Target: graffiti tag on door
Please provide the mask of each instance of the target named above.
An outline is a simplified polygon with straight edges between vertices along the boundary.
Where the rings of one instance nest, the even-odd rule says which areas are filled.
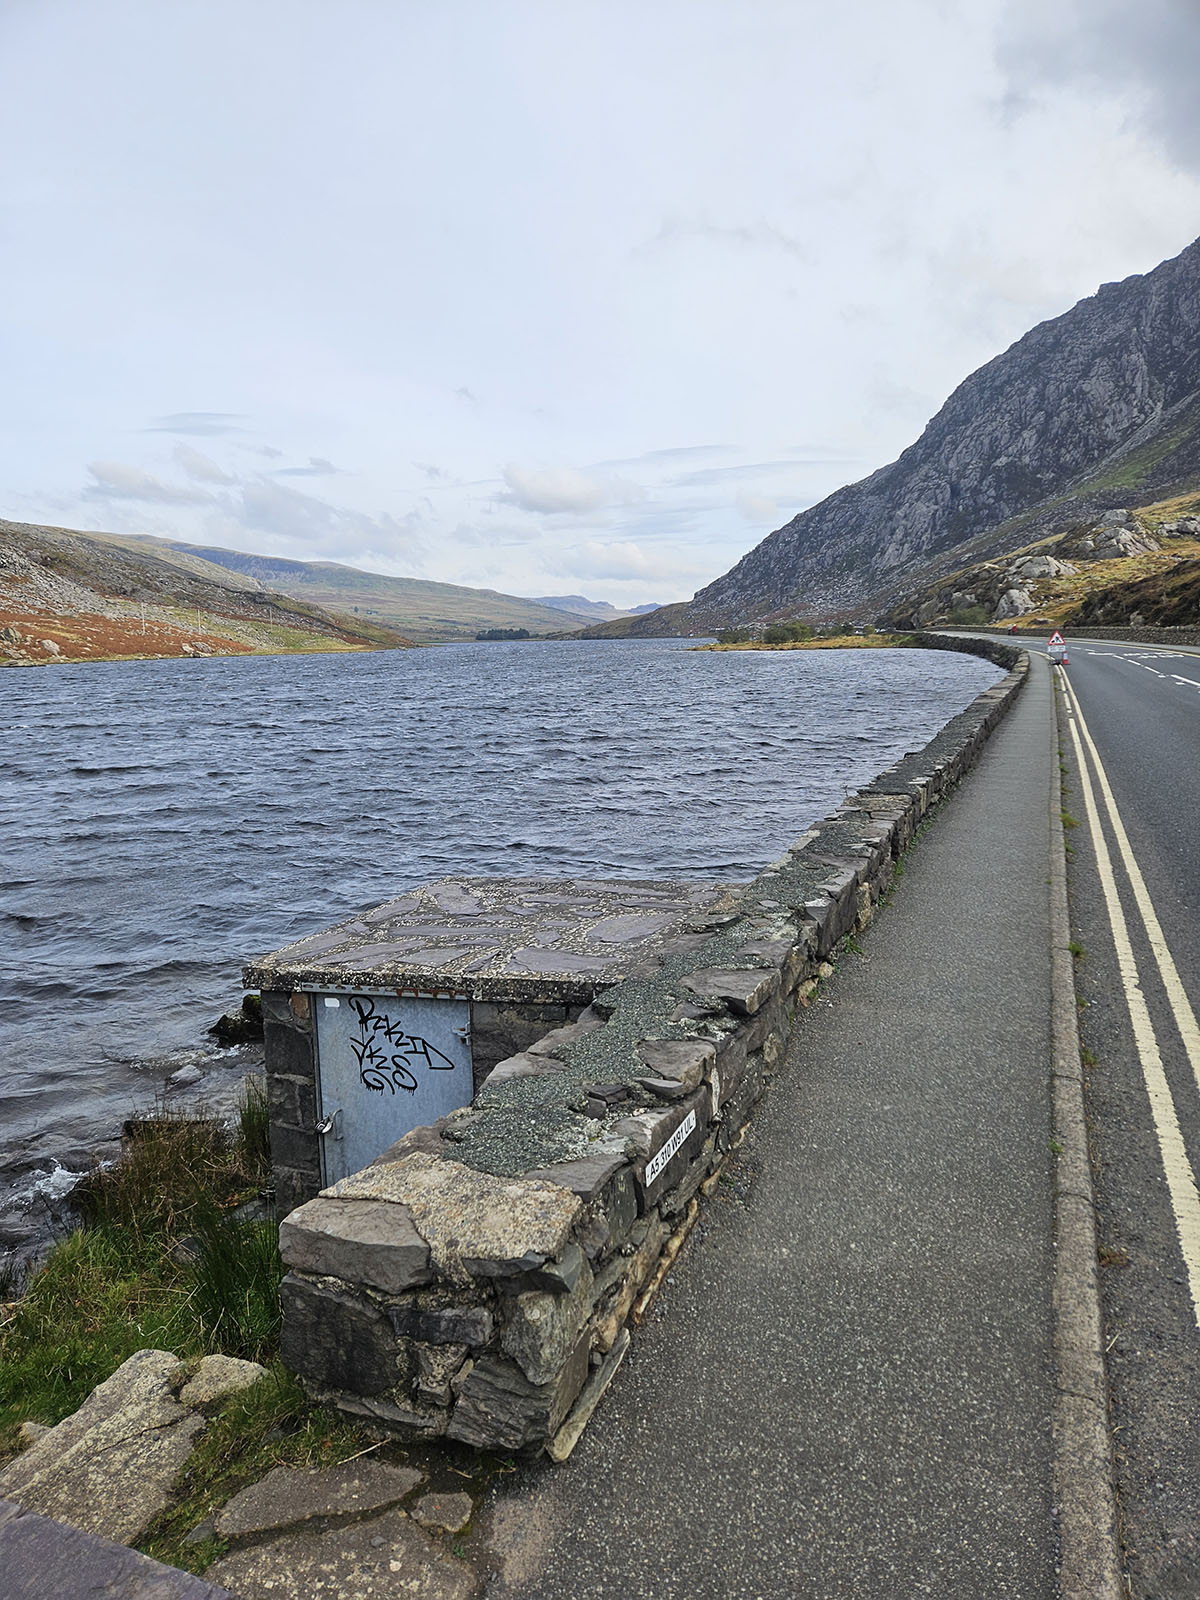
[[[350,1046],[358,1065],[360,1080],[368,1090],[395,1095],[398,1090],[415,1093],[419,1085],[416,1071],[453,1071],[455,1064],[426,1040],[406,1032],[399,1022],[378,1011],[372,998],[355,996],[349,999],[349,1005],[357,1017],[357,1037],[350,1040]]]

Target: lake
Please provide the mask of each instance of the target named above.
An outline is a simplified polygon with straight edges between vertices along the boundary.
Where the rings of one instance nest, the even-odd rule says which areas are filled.
[[[241,962],[419,884],[449,874],[748,879],[861,782],[925,740],[1000,674],[990,663],[953,653],[904,650],[704,653],[681,641],[457,644],[403,652],[64,665],[0,672],[0,1248],[19,1239],[30,1199],[56,1191],[135,1107],[144,1106],[180,1064],[199,1063],[206,1085],[220,1086],[238,1064],[203,1041],[208,1024],[239,1001]]]

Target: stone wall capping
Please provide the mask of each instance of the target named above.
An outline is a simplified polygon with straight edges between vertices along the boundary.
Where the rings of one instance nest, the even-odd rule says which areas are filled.
[[[779,991],[779,977],[778,972],[759,966],[738,969],[700,968],[683,979],[683,986],[704,999],[719,999],[725,1002],[731,1010],[740,1015],[752,1016]]]
[[[414,1225],[408,1208],[401,1203],[383,1200],[359,1199],[344,1200],[318,1197],[294,1211],[280,1223],[279,1251],[286,1267],[311,1274],[339,1276],[396,1294],[428,1283],[432,1276],[429,1247]]]
[[[1007,674],[928,742],[861,787],[727,902],[696,910],[635,974],[592,991],[585,1010],[549,1012],[539,1037],[521,1036],[498,1004],[480,1017],[501,1042],[471,1106],[405,1136],[368,1167],[327,1188],[282,1223],[285,1358],[313,1395],[406,1436],[445,1437],[479,1449],[537,1451],[565,1460],[629,1345],[627,1326],[665,1272],[664,1255],[685,1235],[783,1054],[788,1029],[844,937],[867,924],[921,818],[957,784],[1026,680],[1028,657],[996,641],[952,641],[933,635],[932,648],[965,648],[1003,665]],[[275,996],[263,1015],[289,1052],[277,1096],[293,1115],[312,1079],[308,996]],[[298,1150],[288,1147],[297,1180],[312,1181]]]

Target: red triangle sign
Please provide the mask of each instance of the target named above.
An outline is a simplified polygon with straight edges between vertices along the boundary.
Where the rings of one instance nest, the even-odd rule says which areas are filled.
[[[1062,645],[1066,643],[1060,632],[1056,631],[1048,641],[1049,645]]]

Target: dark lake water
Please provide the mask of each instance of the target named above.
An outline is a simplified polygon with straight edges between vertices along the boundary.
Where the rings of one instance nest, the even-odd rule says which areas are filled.
[[[652,642],[459,645],[392,653],[68,665],[0,673],[0,1184],[11,1208],[32,1185],[55,1187],[55,1163],[73,1166],[202,1045],[205,1027],[239,999],[242,961],[446,873],[747,879],[860,782],[925,740],[999,673],[975,657],[920,651],[698,653],[681,642]],[[200,1064],[218,1077],[224,1060],[208,1047]]]

